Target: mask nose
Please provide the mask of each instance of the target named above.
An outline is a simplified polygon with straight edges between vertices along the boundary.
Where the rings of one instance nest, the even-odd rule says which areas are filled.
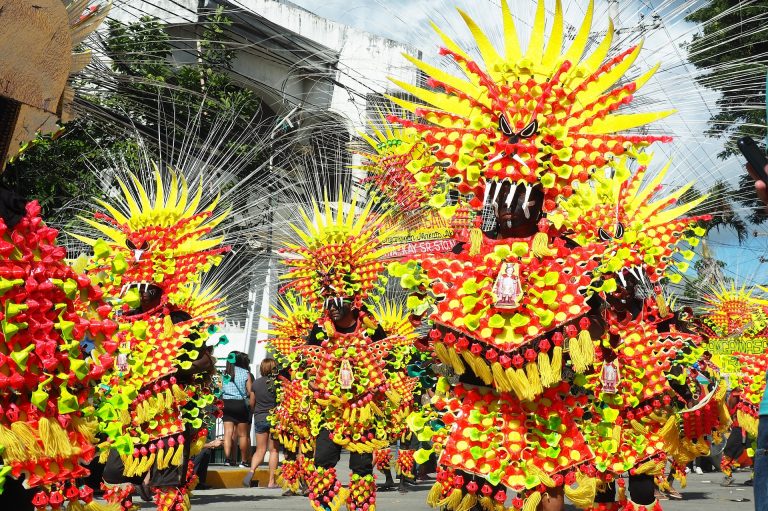
[[[144,252],[145,254],[145,250],[139,249],[135,249],[134,252],[134,258],[136,262],[140,262],[142,256]]]

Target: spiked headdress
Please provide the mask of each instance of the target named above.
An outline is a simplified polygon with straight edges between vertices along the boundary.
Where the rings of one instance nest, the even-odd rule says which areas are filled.
[[[462,48],[435,26],[445,45],[440,54],[450,56],[464,72],[465,77],[455,76],[412,57],[406,57],[429,76],[428,89],[393,80],[398,85],[424,103],[420,104],[393,97],[389,99],[428,122],[422,123],[398,119],[403,126],[416,128],[427,143],[434,147],[437,159],[451,163],[445,168],[448,175],[459,180],[458,191],[472,195],[470,205],[478,209],[501,188],[491,183],[509,180],[513,186],[524,185],[529,194],[531,185],[540,183],[545,192],[544,213],[554,210],[556,197],[570,194],[572,183],[586,181],[593,170],[604,166],[611,157],[626,155],[636,157],[640,149],[655,141],[669,138],[634,134],[627,132],[669,115],[672,111],[620,114],[619,108],[631,102],[633,95],[656,71],[657,66],[636,79],[614,87],[632,65],[641,50],[639,45],[606,60],[612,42],[613,25],[609,23],[607,34],[591,55],[583,56],[592,23],[593,3],[589,4],[584,20],[570,48],[563,54],[563,14],[560,0],[556,4],[554,24],[548,44],[544,47],[545,21],[545,1],[539,0],[531,39],[525,54],[521,52],[512,15],[506,1],[502,0],[505,46],[504,55],[500,55],[483,32],[469,16],[459,11],[471,32],[484,62],[484,66],[473,60]]]
[[[75,234],[76,238],[93,247],[96,264],[112,276],[105,292],[114,296],[121,295],[134,286],[155,285],[163,289],[163,300],[179,292],[181,286],[196,282],[201,273],[209,270],[220,262],[221,256],[229,248],[221,247],[222,237],[211,235],[212,230],[224,220],[228,212],[215,213],[218,197],[206,206],[200,206],[203,190],[202,182],[190,201],[186,179],[171,170],[169,192],[165,196],[163,178],[159,171],[155,170],[155,198],[150,200],[147,190],[135,175],[130,175],[135,193],[122,181],[118,181],[124,196],[125,205],[122,210],[102,200],[96,200],[109,214],[97,213],[94,220],[80,217],[86,223],[106,237],[106,241]]]
[[[337,211],[335,215],[331,210],[331,204],[325,200],[325,212],[321,213],[319,204],[313,203],[314,219],[310,219],[303,209],[299,210],[304,222],[304,229],[291,225],[303,243],[289,243],[280,251],[286,256],[282,261],[290,270],[280,278],[289,281],[285,288],[294,290],[313,307],[322,308],[327,300],[352,299],[358,308],[371,292],[381,286],[379,280],[385,270],[385,264],[382,259],[393,247],[382,247],[377,229],[385,215],[373,217],[371,210],[373,202],[369,202],[359,214],[355,213],[356,201],[352,202],[348,212],[344,213],[344,205],[340,198],[336,205]]]

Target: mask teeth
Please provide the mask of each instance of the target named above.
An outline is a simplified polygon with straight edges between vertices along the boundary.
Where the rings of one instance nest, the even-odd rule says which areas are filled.
[[[490,160],[486,163],[486,168],[496,162],[505,157],[506,155],[504,151],[503,151],[497,155]]]
[[[503,181],[501,182],[497,182],[497,186],[495,187],[494,196],[493,194],[492,204],[496,204],[496,202],[498,198],[499,193],[502,187]]]
[[[513,154],[512,157],[513,160],[519,163],[523,166],[527,168],[528,168],[528,166],[524,160],[517,154]]]
[[[128,286],[127,284],[124,284],[121,289],[120,294],[119,296],[122,297],[125,293]]]
[[[331,299],[332,298],[328,297],[324,300],[324,309],[328,310],[327,309],[329,308],[329,304]]]
[[[526,218],[526,219],[530,218],[529,204],[528,204],[532,188],[530,185],[526,184],[525,187],[525,193],[523,205],[523,211]]]
[[[494,181],[490,181],[486,183],[486,184],[484,196],[483,205],[487,204],[490,196],[491,191],[495,183]]]
[[[511,185],[510,190],[505,202],[506,202],[506,208],[510,208],[512,200],[514,196],[517,187],[517,183],[511,183]]]
[[[622,271],[618,272],[618,276],[623,286],[626,287],[627,284],[622,270]]]

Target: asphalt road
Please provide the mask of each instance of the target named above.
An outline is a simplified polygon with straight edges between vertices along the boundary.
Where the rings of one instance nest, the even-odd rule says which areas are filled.
[[[752,511],[754,507],[752,487],[741,484],[751,476],[749,472],[734,473],[735,484],[731,487],[723,489],[719,484],[722,479],[721,473],[689,474],[687,488],[681,490],[685,498],[681,501],[670,500],[662,502],[664,510],[671,511]],[[193,510],[202,511],[245,511],[253,510],[310,511],[310,505],[305,497],[281,497],[281,491],[257,488],[245,489],[197,490],[192,497]],[[404,495],[395,492],[379,493],[377,500],[377,511],[431,510],[425,502],[430,485],[425,484]],[[343,482],[347,480],[346,455],[339,465],[340,476]],[[142,509],[154,509],[150,504],[142,503]]]

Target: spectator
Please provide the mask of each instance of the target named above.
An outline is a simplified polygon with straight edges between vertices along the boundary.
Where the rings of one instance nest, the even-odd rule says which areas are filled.
[[[267,488],[278,488],[275,479],[279,458],[278,444],[270,434],[271,426],[267,419],[269,415],[277,405],[276,388],[277,366],[275,360],[271,358],[265,358],[260,365],[260,378],[256,379],[253,385],[253,391],[255,395],[254,424],[256,435],[256,449],[251,460],[250,469],[243,480],[243,485],[249,488],[255,471],[259,465],[263,462],[266,452],[269,451],[269,478]]]
[[[201,450],[193,459],[194,470],[199,479],[199,482],[196,489],[201,490],[206,490],[211,488],[206,484],[207,472],[212,453],[212,449],[218,448],[223,445],[223,441],[220,437],[204,444]]]
[[[241,456],[241,466],[248,467],[247,461],[250,449],[250,436],[251,414],[255,404],[252,387],[253,383],[253,378],[249,371],[250,360],[246,353],[234,351],[229,354],[226,364],[222,397],[224,405],[223,410],[224,436],[223,442],[224,446],[225,464],[231,466],[236,466],[232,451],[235,436],[237,437]]]

